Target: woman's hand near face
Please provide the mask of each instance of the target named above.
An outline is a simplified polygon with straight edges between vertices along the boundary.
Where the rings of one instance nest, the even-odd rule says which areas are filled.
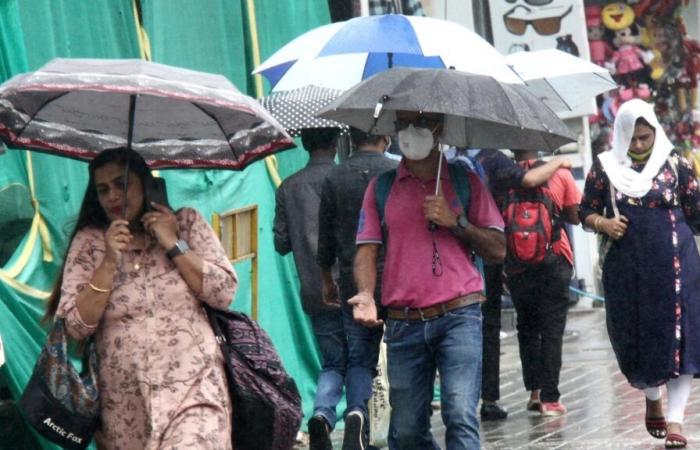
[[[177,219],[173,212],[168,208],[162,205],[156,203],[152,203],[153,210],[144,214],[141,220],[145,230],[155,237],[160,245],[167,250],[174,246],[178,238],[177,229]]]
[[[133,237],[128,228],[128,221],[121,219],[115,219],[110,225],[105,234],[105,260],[110,263],[117,266],[121,263],[122,257],[122,252],[127,249]]]

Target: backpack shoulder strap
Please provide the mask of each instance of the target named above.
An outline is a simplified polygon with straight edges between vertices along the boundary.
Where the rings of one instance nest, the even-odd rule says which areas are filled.
[[[376,185],[375,186],[375,201],[379,219],[383,227],[384,223],[384,212],[388,196],[396,176],[396,169],[392,169],[385,172],[378,176]]]
[[[451,182],[457,196],[464,211],[464,214],[468,214],[470,203],[470,186],[468,176],[466,170],[458,164],[448,164],[448,170]]]

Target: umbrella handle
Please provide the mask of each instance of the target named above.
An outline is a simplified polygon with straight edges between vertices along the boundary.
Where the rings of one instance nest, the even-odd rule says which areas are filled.
[[[438,151],[440,155],[439,160],[436,178],[435,187],[435,197],[440,193],[441,179],[441,175],[443,162],[443,156],[439,143],[438,145]],[[428,226],[428,231],[433,231],[437,228],[437,224],[433,221],[429,221]]]

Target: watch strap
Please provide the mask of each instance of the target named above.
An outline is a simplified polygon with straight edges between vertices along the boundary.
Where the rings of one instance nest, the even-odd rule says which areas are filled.
[[[189,251],[189,247],[186,241],[182,240],[178,240],[166,253],[166,255],[170,260]]]

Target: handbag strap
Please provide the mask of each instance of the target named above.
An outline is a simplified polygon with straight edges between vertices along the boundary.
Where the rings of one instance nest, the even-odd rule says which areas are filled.
[[[97,358],[95,346],[95,339],[94,334],[89,336],[82,347],[78,347],[81,351],[81,369],[80,374],[83,375],[89,371],[96,377],[97,363]],[[48,341],[55,343],[60,340],[60,346],[61,356],[67,360],[69,357],[67,331],[66,333],[65,319],[62,317],[56,317],[52,328],[49,334]]]
[[[617,218],[618,217],[620,216],[619,210],[616,201],[616,191],[612,183],[609,183],[610,201],[613,212],[613,217]]]
[[[216,339],[219,344],[224,351],[224,346],[227,342],[226,337],[221,328],[217,318],[214,312],[210,306],[203,302],[203,308],[208,318]]]

